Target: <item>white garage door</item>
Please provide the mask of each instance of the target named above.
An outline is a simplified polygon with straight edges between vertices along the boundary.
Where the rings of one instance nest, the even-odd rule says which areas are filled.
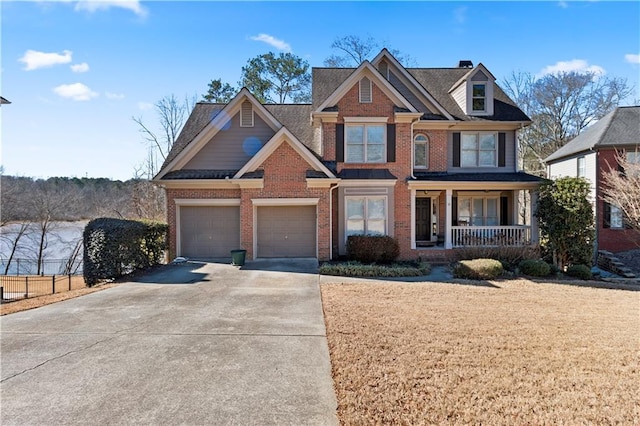
[[[258,257],[316,257],[316,206],[262,206],[257,208],[257,249]]]
[[[180,211],[180,255],[189,258],[214,258],[231,257],[230,250],[239,249],[240,239],[240,215],[238,206],[181,206]]]

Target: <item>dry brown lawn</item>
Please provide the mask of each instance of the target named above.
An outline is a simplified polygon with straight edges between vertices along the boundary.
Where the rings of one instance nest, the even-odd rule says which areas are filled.
[[[488,425],[553,424],[640,424],[640,292],[514,280],[485,282],[485,286],[460,283],[402,283],[376,282],[323,284],[321,288],[340,422],[344,424],[484,424]]]
[[[58,292],[56,288],[56,294],[51,294],[3,303],[0,307],[0,316],[35,308],[73,298],[88,294],[118,285],[116,284],[107,284],[91,287],[82,287],[73,289],[73,281],[71,291]]]

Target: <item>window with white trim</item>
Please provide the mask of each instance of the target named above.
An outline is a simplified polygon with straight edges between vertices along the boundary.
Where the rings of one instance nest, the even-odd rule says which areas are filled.
[[[586,165],[585,158],[586,157],[582,156],[577,158],[577,177],[586,177]]]
[[[486,112],[486,84],[480,83],[474,83],[472,86],[472,112]]]
[[[458,197],[458,226],[497,226],[500,224],[499,209],[499,197]]]
[[[427,136],[420,133],[415,135],[414,140],[414,168],[428,168],[429,156],[428,157],[429,149],[429,140]]]
[[[360,99],[360,103],[372,103],[372,83],[370,79],[364,76],[360,81]]]
[[[364,196],[360,197],[345,197],[346,219],[345,237],[352,235],[387,235],[387,197],[374,196]]]
[[[498,137],[497,133],[477,132],[474,133],[464,132],[461,135],[461,167],[497,167],[497,159]]]
[[[350,163],[382,163],[386,161],[386,125],[376,124],[360,124],[358,125],[345,125],[345,147],[346,153],[345,158],[345,162]]]

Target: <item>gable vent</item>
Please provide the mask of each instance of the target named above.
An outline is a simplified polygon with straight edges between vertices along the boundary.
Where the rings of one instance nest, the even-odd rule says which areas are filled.
[[[252,104],[248,101],[244,101],[241,106],[240,116],[240,127],[254,127],[254,120]]]
[[[370,78],[365,77],[360,80],[360,103],[372,103],[372,84]]]

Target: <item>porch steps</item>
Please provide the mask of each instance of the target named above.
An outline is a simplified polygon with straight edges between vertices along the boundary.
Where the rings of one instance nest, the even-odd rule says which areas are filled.
[[[597,258],[597,266],[605,270],[616,274],[621,276],[625,278],[637,278],[630,268],[626,267],[622,261],[621,261],[611,252],[603,250],[599,250]]]
[[[443,265],[451,263],[451,260],[447,251],[443,250],[436,250],[430,251],[425,250],[425,252],[420,254],[419,259],[420,261],[428,263],[432,265]]]

